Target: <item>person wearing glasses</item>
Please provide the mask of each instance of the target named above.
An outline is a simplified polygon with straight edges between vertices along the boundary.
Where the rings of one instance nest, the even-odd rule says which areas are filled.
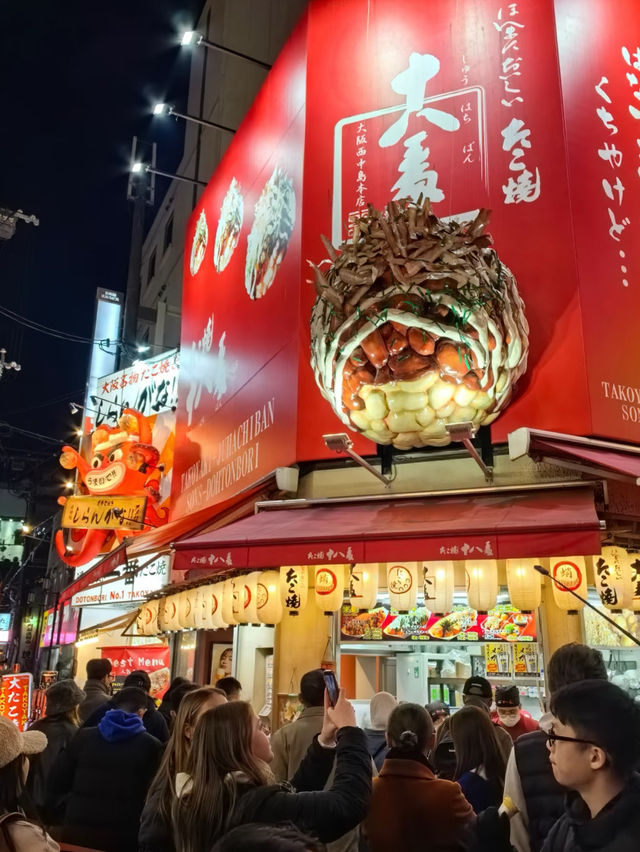
[[[539,721],[542,730],[520,736],[515,743],[507,764],[504,793],[512,800],[518,811],[510,820],[511,842],[517,852],[539,852],[551,828],[564,811],[564,800],[566,791],[554,778],[547,748],[546,735],[553,721],[551,714],[547,712]],[[560,689],[569,684],[585,680],[607,681],[607,671],[601,652],[579,643],[569,643],[557,649],[551,657],[547,669],[547,679],[549,691],[552,696]]]
[[[626,692],[609,682],[593,680],[576,683],[565,687],[551,697],[551,709],[554,719],[547,736],[550,763],[557,782],[572,792],[568,795],[564,814],[552,828],[543,846],[543,852],[634,852],[640,848],[640,775],[635,769],[640,759],[640,707]]]

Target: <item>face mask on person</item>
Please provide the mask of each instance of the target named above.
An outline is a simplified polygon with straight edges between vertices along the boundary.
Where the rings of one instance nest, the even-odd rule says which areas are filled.
[[[507,727],[514,727],[519,722],[521,714],[519,708],[516,708],[505,710],[498,708],[498,716],[501,724]]]

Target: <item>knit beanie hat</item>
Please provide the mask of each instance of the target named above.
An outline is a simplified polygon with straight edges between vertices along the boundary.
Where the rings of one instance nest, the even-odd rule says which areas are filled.
[[[47,746],[47,736],[39,731],[28,731],[22,734],[13,723],[4,716],[0,716],[0,768],[7,766],[21,754],[26,755],[41,753]]]
[[[73,679],[66,679],[52,684],[46,691],[46,716],[55,716],[72,710],[85,700],[85,692],[77,686]]]
[[[373,696],[370,702],[370,717],[372,730],[386,730],[389,716],[397,704],[396,698],[388,692],[379,692]]]

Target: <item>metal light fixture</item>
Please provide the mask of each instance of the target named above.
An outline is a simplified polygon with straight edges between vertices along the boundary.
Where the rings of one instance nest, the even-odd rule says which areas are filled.
[[[207,184],[201,181],[194,179],[169,173],[161,170],[156,169],[147,164],[144,164],[138,161],[134,161],[131,165],[130,169],[132,174],[138,174],[142,172],[165,177],[170,179],[189,183],[205,187]]]
[[[209,41],[195,31],[188,30],[183,32],[180,41],[181,46],[189,46],[195,43],[196,46],[201,46],[239,58],[243,59],[257,65],[266,70],[270,70],[272,66],[246,54],[234,50],[217,43]]]
[[[462,443],[466,450],[483,472],[486,482],[493,482],[493,468],[485,464],[483,460],[472,443],[472,439],[475,435],[477,430],[475,425],[471,422],[466,421],[455,423],[445,424],[445,429],[449,434],[453,442],[458,442]]]
[[[348,455],[362,467],[374,476],[388,488],[392,480],[378,472],[376,469],[352,449],[353,443],[350,437],[345,433],[337,433],[333,434],[326,434],[322,436],[324,442],[327,448],[337,453],[343,452]]]
[[[21,370],[21,365],[14,361],[9,361],[11,362],[5,360],[6,351],[3,347],[0,350],[0,377],[1,379],[5,370],[10,370],[12,369],[18,372]]]
[[[174,107],[163,102],[157,102],[153,108],[153,115],[160,116],[165,115],[180,119],[206,127],[225,131],[234,134],[237,130],[226,125],[200,118],[184,113],[178,112]]]

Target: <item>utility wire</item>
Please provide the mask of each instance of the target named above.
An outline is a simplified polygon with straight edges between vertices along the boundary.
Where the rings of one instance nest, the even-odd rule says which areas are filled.
[[[30,406],[20,409],[13,410],[8,412],[3,412],[3,416],[10,416],[27,412],[50,406],[64,401],[70,397],[74,397],[84,392],[84,388],[83,388],[69,392],[61,396],[39,404]]]
[[[12,432],[16,432],[45,442],[52,443],[58,446],[62,445],[64,441],[57,439],[17,427],[2,421],[0,421],[0,427],[5,427]]]

